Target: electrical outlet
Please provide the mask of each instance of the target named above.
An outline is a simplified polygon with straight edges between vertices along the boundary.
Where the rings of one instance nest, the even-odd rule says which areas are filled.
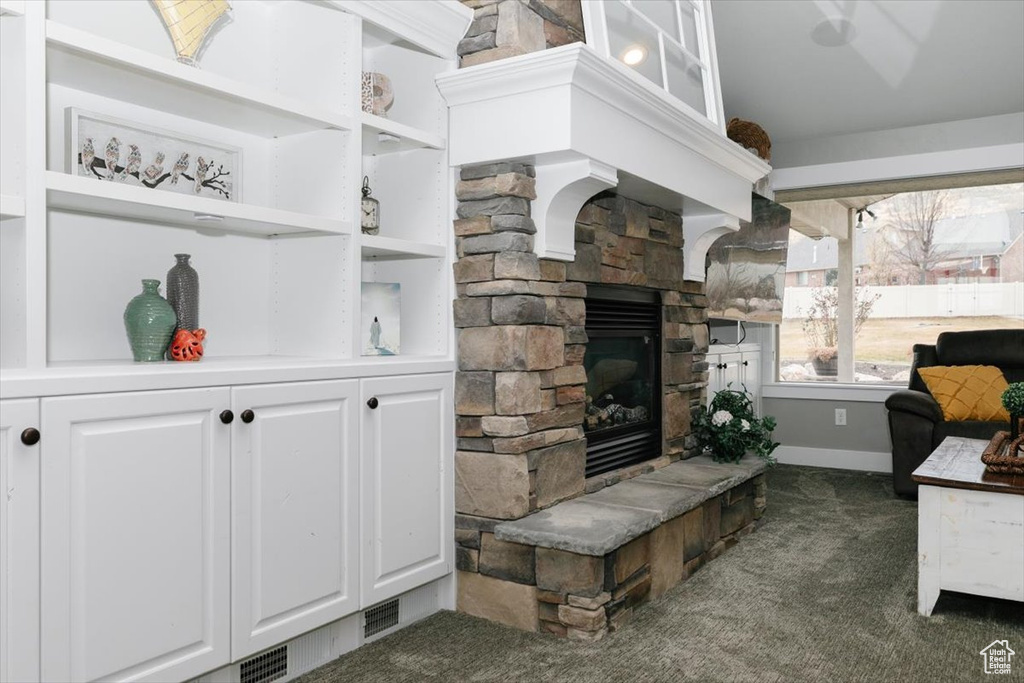
[[[847,416],[845,408],[835,408],[835,425],[839,426],[843,426],[847,425]]]

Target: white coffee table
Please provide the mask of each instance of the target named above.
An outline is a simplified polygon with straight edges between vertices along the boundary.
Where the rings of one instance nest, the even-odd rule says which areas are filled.
[[[918,575],[918,612],[926,617],[931,614],[941,589],[1024,602],[1024,475],[987,475],[980,457],[988,441],[949,436],[911,476],[919,484]]]

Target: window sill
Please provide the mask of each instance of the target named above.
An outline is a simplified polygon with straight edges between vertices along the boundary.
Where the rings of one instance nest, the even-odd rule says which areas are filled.
[[[907,387],[902,386],[840,383],[820,384],[800,383],[768,383],[762,386],[762,398],[768,398],[839,401],[882,403],[894,392]]]

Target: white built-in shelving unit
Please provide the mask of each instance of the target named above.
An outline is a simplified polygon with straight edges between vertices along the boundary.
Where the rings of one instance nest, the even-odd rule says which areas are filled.
[[[0,246],[3,252],[3,309],[0,368],[21,387],[55,369],[65,373],[100,363],[110,372],[136,376],[120,316],[145,277],[163,280],[176,252],[190,253],[201,282],[200,324],[208,330],[207,361],[259,368],[271,361],[379,366],[380,359],[361,356],[360,281],[397,282],[402,284],[401,367],[452,358],[450,250],[450,174],[446,151],[447,117],[433,76],[454,67],[453,53],[414,21],[387,21],[399,7],[370,2],[236,2],[228,21],[213,33],[197,68],[176,62],[168,35],[150,3],[102,0],[3,1],[0,139]],[[74,108],[241,149],[238,203],[99,181],[72,173],[64,110]],[[360,71],[380,71],[391,77],[397,97],[386,118],[360,111]],[[381,204],[382,226],[378,236],[362,235],[359,227],[360,186],[364,174]],[[152,367],[154,378],[180,372],[203,376],[185,367]]]
[[[289,678],[365,642],[363,611],[390,599],[405,605],[394,629],[445,605],[453,607],[453,472],[452,179],[447,147],[447,112],[434,76],[457,67],[455,49],[473,14],[456,0],[233,0],[229,18],[213,30],[196,67],[177,63],[170,38],[152,4],[144,0],[0,0],[0,491],[0,680],[239,680],[241,663],[269,648],[287,648]],[[232,202],[81,177],[67,122],[71,109],[240,150]],[[200,324],[208,333],[201,363],[133,363],[122,315],[144,279],[164,280],[176,253],[188,253],[200,279]],[[369,331],[361,329],[361,282],[401,283],[401,353],[396,356],[362,356]],[[394,83],[395,101],[386,118],[361,111],[360,88],[362,71],[383,71]],[[364,175],[382,207],[379,235],[361,234],[359,206]],[[24,435],[40,429],[41,442]]]

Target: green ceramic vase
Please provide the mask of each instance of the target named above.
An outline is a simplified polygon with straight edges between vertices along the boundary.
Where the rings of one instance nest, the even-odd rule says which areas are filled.
[[[153,362],[163,360],[165,351],[170,343],[177,321],[174,309],[159,293],[160,280],[142,279],[143,292],[130,301],[124,312],[124,323],[135,362]]]

